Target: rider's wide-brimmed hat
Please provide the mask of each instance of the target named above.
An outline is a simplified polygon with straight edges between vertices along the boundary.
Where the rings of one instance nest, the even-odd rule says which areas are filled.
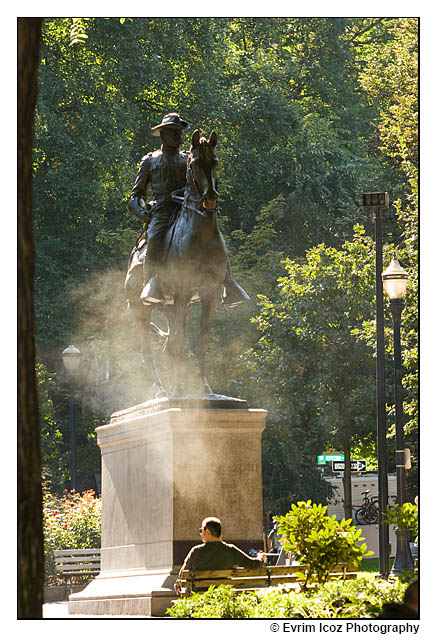
[[[161,124],[154,127],[151,130],[153,136],[159,136],[162,129],[166,127],[179,127],[185,130],[190,126],[188,122],[182,119],[181,118],[178,113],[173,112],[168,114],[163,117]]]

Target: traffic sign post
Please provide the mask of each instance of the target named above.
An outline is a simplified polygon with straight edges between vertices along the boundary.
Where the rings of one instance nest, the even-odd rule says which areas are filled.
[[[366,467],[367,465],[365,460],[351,460],[351,472],[359,472],[366,471]],[[345,463],[342,461],[334,461],[332,467],[333,471],[345,471]]]

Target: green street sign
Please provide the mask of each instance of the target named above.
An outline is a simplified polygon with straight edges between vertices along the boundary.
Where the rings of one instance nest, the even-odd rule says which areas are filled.
[[[337,461],[344,461],[344,455],[342,454],[323,454],[325,455],[320,455],[316,458],[318,458],[318,465],[324,465],[328,462]]]

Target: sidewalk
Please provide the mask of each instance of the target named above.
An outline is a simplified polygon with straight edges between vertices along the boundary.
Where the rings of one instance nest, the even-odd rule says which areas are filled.
[[[43,608],[43,619],[48,618],[68,618],[68,602],[55,602],[53,603],[44,603]]]
[[[138,615],[134,616],[122,615],[118,616],[108,615],[99,616],[95,615],[82,615],[78,614],[68,615],[68,602],[62,601],[63,602],[45,603],[43,606],[43,619],[81,619],[85,618],[92,619],[137,619],[162,620],[162,619],[169,620],[173,620],[168,617],[157,618],[159,617],[141,616]]]

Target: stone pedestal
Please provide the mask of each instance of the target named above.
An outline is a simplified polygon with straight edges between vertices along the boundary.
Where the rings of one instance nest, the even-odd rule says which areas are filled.
[[[180,567],[190,548],[200,542],[199,529],[202,519],[208,516],[219,516],[223,525],[223,540],[236,544],[245,551],[262,548],[263,521],[261,459],[261,435],[265,426],[266,410],[247,409],[247,403],[228,397],[164,399],[148,402],[114,414],[109,424],[96,429],[102,456],[102,527],[101,572],[82,592],[69,596],[69,614],[149,615],[162,616],[175,597],[173,586]]]

